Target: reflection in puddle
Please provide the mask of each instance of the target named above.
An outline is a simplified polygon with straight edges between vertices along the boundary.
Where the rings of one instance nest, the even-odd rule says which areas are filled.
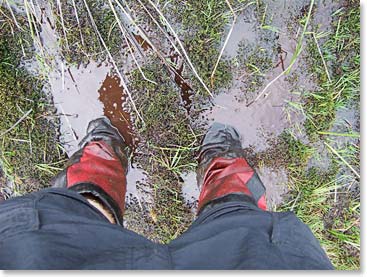
[[[287,187],[288,179],[287,174],[284,168],[280,168],[276,170],[266,167],[262,167],[255,170],[258,174],[266,189],[266,198],[269,211],[270,210],[275,210],[277,206],[278,206],[282,203],[283,197],[288,191],[288,185]]]
[[[230,93],[224,93],[220,94],[214,98],[215,106],[205,114],[209,121],[232,125],[238,130],[242,138],[242,146],[245,148],[252,146],[257,151],[265,150],[268,146],[267,142],[269,135],[276,136],[280,134],[289,125],[287,121],[283,110],[288,92],[286,88],[278,87],[278,94],[275,93],[271,95],[264,101],[258,102],[253,104],[249,107],[247,107],[245,102],[238,101],[236,97],[242,92],[233,88]]]
[[[133,34],[134,37],[138,44],[142,47],[144,51],[146,51],[152,48],[152,47],[142,36],[137,34]]]
[[[183,61],[175,51],[174,53],[169,55],[169,60],[170,58],[171,63],[175,65],[175,69],[169,68],[173,77],[175,83],[177,84],[181,91],[180,92],[180,96],[181,102],[183,106],[186,110],[189,115],[191,113],[190,112],[192,104],[192,99],[194,92],[190,85],[189,85],[188,81],[185,80],[183,76],[184,67],[184,63]],[[172,52],[175,49],[171,49]]]
[[[197,178],[196,172],[192,171],[184,173],[179,177],[181,177],[183,181],[182,188],[182,194],[186,205],[190,208],[193,213],[196,213],[199,195],[200,191],[197,184],[197,181],[196,176]]]
[[[153,203],[152,189],[148,182],[148,173],[142,169],[138,167],[134,167],[130,166],[127,175],[127,184],[126,201],[127,205],[137,202],[141,207],[142,210],[144,210],[143,204],[149,204]]]
[[[103,105],[98,99],[98,88],[102,85],[103,81],[110,70],[105,64],[101,66],[95,62],[90,62],[87,67],[79,67],[72,66],[66,69],[61,64],[61,73],[55,70],[50,75],[51,89],[54,103],[60,116],[60,140],[67,153],[69,156],[78,150],[78,144],[85,135],[87,130],[87,126],[90,121],[103,115]]]
[[[132,123],[132,119],[129,112],[127,110],[127,103],[128,97],[120,85],[120,80],[118,76],[111,76],[107,75],[100,89],[98,90],[99,94],[99,99],[103,104],[103,112],[105,116],[109,118],[113,126],[117,128],[121,134],[132,151],[135,149],[138,142],[138,140],[134,135]]]

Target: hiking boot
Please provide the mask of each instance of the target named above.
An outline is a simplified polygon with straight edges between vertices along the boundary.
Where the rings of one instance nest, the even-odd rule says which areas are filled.
[[[97,199],[113,216],[116,223],[122,225],[122,218],[125,206],[126,182],[126,176],[128,168],[128,161],[129,149],[123,138],[115,127],[113,127],[107,118],[100,118],[90,122],[87,129],[87,134],[79,144],[80,149],[70,157],[65,169],[56,176],[53,182],[53,187],[64,187],[75,191],[85,196],[90,195]]]
[[[231,195],[236,199],[243,198],[253,203],[262,210],[266,210],[265,188],[261,181],[256,173],[246,160],[242,149],[240,136],[237,130],[232,126],[219,123],[214,123],[209,129],[203,139],[199,150],[198,159],[197,180],[200,191],[198,210],[198,214],[206,207],[214,204],[225,197]]]

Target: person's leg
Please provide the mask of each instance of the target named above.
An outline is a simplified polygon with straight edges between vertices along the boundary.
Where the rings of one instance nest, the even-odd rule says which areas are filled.
[[[80,150],[73,154],[64,170],[56,176],[53,182],[53,187],[63,187],[77,192],[85,197],[91,205],[100,210],[102,214],[108,218],[111,223],[116,223],[122,225],[122,216],[124,211],[126,188],[126,176],[128,165],[128,148],[122,137],[117,130],[112,126],[107,118],[100,118],[89,123],[87,134],[80,144]]]
[[[211,126],[203,140],[199,152],[199,164],[197,174],[198,184],[201,190],[198,207],[198,217],[189,229],[182,236],[170,243],[175,268],[181,269],[324,269],[328,269],[332,267],[321,247],[308,228],[291,213],[275,213],[266,211],[265,188],[257,175],[247,162],[244,157],[239,134],[232,126],[216,123]]]
[[[20,197],[13,198],[0,203],[0,265],[0,269],[62,269],[95,268],[99,269],[166,268],[170,266],[166,260],[167,250],[155,244],[143,237],[122,227],[122,219],[126,186],[127,154],[123,140],[114,128],[104,119],[98,119],[89,124],[87,135],[81,144],[81,149],[71,157],[65,170],[55,178],[53,188],[43,190]],[[112,220],[120,225],[110,224]]]
[[[226,201],[242,199],[243,201],[251,203],[266,211],[265,188],[258,176],[246,160],[244,156],[239,134],[236,129],[228,125],[218,123],[214,123],[204,137],[199,151],[198,160],[199,164],[197,172],[197,179],[200,192],[198,207],[198,214],[209,209],[218,203]]]

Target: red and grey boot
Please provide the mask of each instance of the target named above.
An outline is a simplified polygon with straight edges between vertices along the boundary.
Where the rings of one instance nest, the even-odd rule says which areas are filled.
[[[64,187],[75,191],[85,196],[92,196],[106,209],[111,213],[116,223],[122,225],[122,218],[125,205],[126,183],[126,177],[128,166],[128,154],[129,148],[116,128],[112,126],[107,118],[100,118],[90,122],[88,126],[86,137],[79,143],[80,149],[70,157],[65,169],[56,176],[53,182],[53,187]]]
[[[200,148],[198,158],[199,164],[197,172],[197,179],[200,190],[198,209],[198,213],[202,212],[204,208],[225,201],[232,201],[235,199],[250,201],[263,210],[266,210],[265,188],[255,171],[250,166],[244,157],[239,134],[236,129],[231,126],[218,123],[214,123],[210,128],[204,137]]]

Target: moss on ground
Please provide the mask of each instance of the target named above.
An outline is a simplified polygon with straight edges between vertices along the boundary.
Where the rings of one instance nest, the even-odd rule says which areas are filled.
[[[78,64],[83,63],[87,64],[91,60],[97,61],[106,59],[107,55],[106,49],[103,45],[92,23],[87,7],[89,8],[97,29],[111,54],[114,57],[119,56],[123,47],[124,42],[114,14],[106,1],[100,0],[87,0],[85,5],[84,0],[74,0],[75,5],[77,12],[74,10],[73,1],[69,0],[60,2],[62,12],[60,14],[60,7],[56,1],[52,1],[54,17],[56,21],[56,29],[59,35],[59,39],[61,48],[61,52],[66,61],[71,64],[73,63]]]
[[[173,22],[180,22],[179,30],[181,38],[189,56],[203,80],[214,93],[218,92],[222,88],[226,87],[232,82],[232,74],[229,60],[222,59],[219,63],[213,79],[210,79],[221,48],[221,44],[226,35],[226,27],[229,20],[228,13],[229,9],[225,1],[216,1],[212,0],[198,1],[193,0],[179,1],[174,0],[166,7],[165,12],[171,14]],[[193,75],[191,77],[195,84],[195,92],[203,95],[208,95]]]
[[[180,174],[186,171],[195,170],[195,148],[198,142],[197,136],[191,128],[189,119],[184,108],[182,107],[179,90],[172,81],[165,67],[157,62],[153,62],[144,68],[145,76],[158,83],[156,85],[145,80],[137,70],[131,76],[131,86],[136,99],[137,107],[144,120],[144,124],[137,122],[139,135],[146,142],[139,152],[150,154],[141,156],[137,155],[138,159],[148,171],[150,177],[150,183],[153,184],[154,204],[150,212],[155,231],[150,238],[165,243],[175,238],[188,228],[193,218],[191,211],[184,204]]]
[[[14,181],[13,196],[33,191],[48,185],[50,178],[62,164],[58,162],[64,158],[58,146],[56,121],[47,119],[53,117],[53,110],[49,100],[42,91],[43,85],[39,78],[28,73],[22,65],[23,54],[22,47],[24,47],[25,52],[32,57],[32,49],[26,48],[32,40],[27,33],[19,31],[10,19],[10,14],[5,12],[0,17],[0,115],[2,119],[0,123],[0,160],[2,169],[7,177]],[[24,18],[19,17],[17,22],[23,26],[27,26]]]
[[[317,76],[317,80],[320,87],[319,91],[308,92],[305,96],[305,111],[307,115],[305,126],[307,133],[311,140],[315,141],[320,136],[318,132],[329,130],[334,122],[337,110],[347,106],[358,109],[359,105],[360,85],[360,19],[359,2],[353,1],[342,7],[340,13],[334,16],[333,25],[333,33],[327,37],[326,41],[322,45],[322,54],[329,68],[330,82],[328,79],[327,73],[323,64],[315,42],[311,36],[307,50],[309,57],[310,67],[309,65],[310,74]],[[314,32],[318,32],[317,28]]]

